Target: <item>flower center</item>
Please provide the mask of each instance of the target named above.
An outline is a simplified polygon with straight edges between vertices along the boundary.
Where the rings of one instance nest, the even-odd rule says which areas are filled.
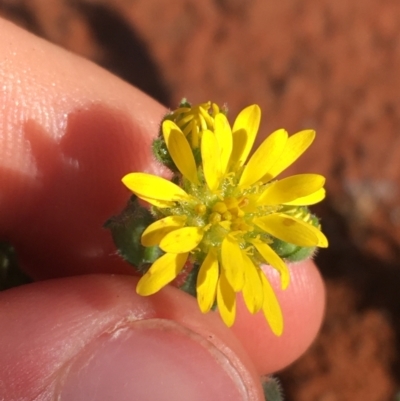
[[[242,208],[246,206],[250,201],[245,197],[243,196],[239,198],[231,197],[226,197],[223,201],[219,201],[212,207],[210,215],[208,221],[210,225],[214,225],[221,224],[225,227],[229,227],[230,231],[240,231],[245,232],[252,231],[253,227],[245,221],[245,213]]]

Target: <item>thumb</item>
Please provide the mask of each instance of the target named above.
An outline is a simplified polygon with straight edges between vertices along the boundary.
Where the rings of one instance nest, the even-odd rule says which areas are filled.
[[[218,316],[211,314],[199,318],[200,313],[194,304],[184,299],[187,295],[173,288],[166,288],[155,296],[147,298],[137,296],[134,291],[137,280],[133,277],[94,275],[45,281],[0,293],[0,399],[17,400],[23,399],[72,401],[101,400],[189,400],[193,401],[246,400],[261,401],[263,397],[256,371],[238,342],[230,331],[222,325]]]

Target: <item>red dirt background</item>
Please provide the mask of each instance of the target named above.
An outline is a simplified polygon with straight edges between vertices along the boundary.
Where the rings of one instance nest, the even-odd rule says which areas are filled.
[[[319,253],[317,260],[326,281],[328,298],[326,317],[319,337],[303,357],[279,375],[289,401],[394,401],[400,383],[400,359],[397,351],[400,344],[400,92],[400,0],[394,0],[124,0],[0,0],[0,15],[47,39],[100,64],[170,107],[175,107],[184,95],[192,102],[211,100],[220,103],[228,102],[232,116],[249,103],[259,103],[263,111],[261,132],[265,135],[283,126],[291,133],[306,128],[315,128],[318,134],[316,144],[295,166],[295,170],[318,172],[328,176],[328,199],[316,208],[331,244],[328,250]]]

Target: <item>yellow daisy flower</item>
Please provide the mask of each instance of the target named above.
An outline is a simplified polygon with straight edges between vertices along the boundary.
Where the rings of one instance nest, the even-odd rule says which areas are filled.
[[[180,118],[175,121],[168,119],[162,123],[162,132],[169,154],[181,174],[180,182],[176,184],[160,177],[144,173],[130,173],[121,180],[135,195],[153,205],[153,211],[159,219],[146,228],[141,237],[142,245],[148,247],[157,245],[165,253],[157,259],[139,281],[136,291],[142,295],[152,295],[177,277],[188,261],[199,266],[196,289],[198,303],[202,312],[206,313],[216,304],[224,322],[228,327],[234,323],[236,311],[236,293],[241,292],[248,310],[253,314],[262,310],[273,332],[279,336],[283,330],[283,318],[279,304],[272,288],[260,266],[266,262],[280,272],[283,290],[289,285],[290,275],[285,263],[272,247],[276,239],[303,247],[328,247],[326,236],[311,222],[309,213],[303,213],[301,207],[320,202],[325,196],[324,177],[317,174],[299,174],[275,181],[276,176],[293,163],[310,145],[316,134],[311,130],[302,131],[290,136],[282,128],[269,135],[246,163],[259,127],[261,112],[256,104],[243,109],[231,127],[225,115],[214,108],[206,125],[199,129],[195,125],[187,132],[181,129],[188,123]],[[200,147],[201,161],[196,163],[194,152],[196,147]],[[188,140],[188,134],[195,132],[199,141]],[[210,107],[210,103],[197,107],[207,111]]]

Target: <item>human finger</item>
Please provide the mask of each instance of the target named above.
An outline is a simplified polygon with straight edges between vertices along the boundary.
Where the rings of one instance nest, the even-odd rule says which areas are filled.
[[[70,401],[94,399],[98,401],[111,399],[126,400],[144,399],[171,400],[247,400],[258,401],[263,400],[259,377],[254,366],[238,340],[221,322],[215,313],[198,318],[200,313],[194,303],[181,301],[191,296],[169,286],[153,297],[145,298],[134,294],[136,279],[130,276],[90,275],[85,276],[44,281],[6,291],[0,294],[0,383],[0,399],[30,399]]]
[[[109,233],[102,226],[109,217],[120,212],[131,194],[121,183],[121,177],[131,171],[144,171],[161,174],[163,169],[152,158],[150,151],[152,138],[157,134],[158,124],[166,109],[146,95],[90,62],[61,49],[26,32],[6,21],[0,19],[0,88],[0,147],[2,151],[0,159],[0,238],[9,240],[15,247],[24,269],[34,278],[45,278],[94,272],[130,273],[132,269],[117,256]]]

